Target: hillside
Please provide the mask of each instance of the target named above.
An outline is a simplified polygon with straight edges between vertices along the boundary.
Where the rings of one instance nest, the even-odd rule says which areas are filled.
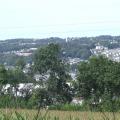
[[[63,57],[79,58],[83,60],[84,60],[88,59],[91,54],[90,49],[96,48],[95,47],[99,42],[99,44],[109,48],[109,49],[113,49],[118,48],[120,47],[120,36],[115,36],[103,35],[105,36],[90,37],[86,37],[68,38],[66,39],[54,37],[50,38],[42,39],[10,39],[2,41],[0,41],[0,64],[14,65],[15,61],[20,57],[24,57],[24,59],[28,62],[32,62],[32,56],[35,50],[40,47],[43,46],[47,45],[50,43],[56,43],[60,44],[63,53]]]

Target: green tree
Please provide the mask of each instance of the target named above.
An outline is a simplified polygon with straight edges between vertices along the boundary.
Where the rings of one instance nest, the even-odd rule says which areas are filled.
[[[78,67],[78,80],[77,78],[78,86],[78,94],[86,99],[91,99],[98,102],[106,92],[106,90],[112,100],[114,98],[119,98],[120,94],[119,90],[117,89],[120,89],[120,63],[115,62],[108,59],[102,56],[97,56],[99,57],[94,57],[90,58],[87,62],[81,62]],[[94,99],[92,98],[94,95]]]
[[[49,44],[48,46],[41,48],[36,52],[34,61],[34,65],[35,71],[40,72],[38,73],[42,76],[47,76],[47,79],[45,83],[45,87],[50,95],[54,102],[64,102],[71,101],[71,97],[70,88],[67,84],[66,82],[70,77],[67,71],[66,66],[64,62],[61,58],[60,47],[56,44]],[[45,80],[43,79],[42,79],[43,81]]]
[[[23,58],[22,57],[17,60],[15,65],[21,69],[23,69],[24,68],[26,64]]]
[[[8,70],[8,84],[10,84],[9,91],[8,91],[10,95],[10,97],[13,97],[14,99],[15,104],[16,102],[16,108],[17,106],[18,102],[17,104],[18,96],[18,92],[20,92],[18,88],[19,88],[19,84],[22,83],[26,83],[26,76],[22,70],[23,69],[21,69],[17,67],[16,68],[12,70]]]
[[[7,84],[8,80],[8,76],[7,71],[3,65],[0,65],[0,93],[3,94],[4,94],[3,87],[3,86]]]
[[[0,65],[0,83],[2,84],[6,84],[7,82],[7,71],[3,65]]]

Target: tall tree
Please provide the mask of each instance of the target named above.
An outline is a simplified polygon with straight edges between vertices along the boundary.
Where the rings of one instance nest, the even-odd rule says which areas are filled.
[[[86,99],[90,99],[93,95],[94,97],[94,101],[99,101],[99,100],[106,92],[110,94],[112,100],[115,96],[119,97],[120,93],[118,89],[120,89],[120,63],[115,62],[108,59],[102,56],[97,56],[99,57],[94,57],[90,58],[87,62],[81,62],[78,67],[78,87],[79,85],[78,89],[79,95],[84,97]]]
[[[54,101],[54,100],[58,102],[58,101],[61,102],[71,101],[71,97],[70,88],[67,84],[67,79],[71,78],[70,77],[67,71],[66,66],[64,62],[61,58],[61,53],[59,45],[55,44],[49,44],[48,46],[41,48],[36,52],[34,61],[34,65],[35,71],[40,72],[38,73],[42,76],[47,76],[47,79],[45,83],[46,84],[45,86],[48,92],[51,97],[52,100]],[[43,78],[42,80],[44,80]]]

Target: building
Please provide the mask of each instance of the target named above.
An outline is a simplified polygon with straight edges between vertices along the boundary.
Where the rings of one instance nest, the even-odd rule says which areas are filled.
[[[82,97],[78,98],[80,97],[76,98],[73,98],[73,99],[71,103],[71,104],[78,105],[82,105],[84,101],[84,99]]]
[[[91,49],[91,53],[94,55],[99,56],[97,55],[101,55],[105,56],[110,59],[117,62],[120,62],[120,48],[114,49],[109,49],[106,47],[99,45],[97,45],[95,49]]]

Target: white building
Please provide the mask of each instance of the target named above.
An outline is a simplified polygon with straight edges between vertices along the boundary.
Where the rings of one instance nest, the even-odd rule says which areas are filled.
[[[79,97],[81,98],[73,98],[72,102],[71,103],[71,104],[78,105],[82,105],[84,101],[83,98]]]
[[[96,47],[95,49],[91,49],[91,53],[94,55],[98,56],[99,55],[103,55],[112,60],[118,62],[120,62],[120,48],[114,49],[109,49],[103,46],[99,46],[101,45],[97,46]]]

